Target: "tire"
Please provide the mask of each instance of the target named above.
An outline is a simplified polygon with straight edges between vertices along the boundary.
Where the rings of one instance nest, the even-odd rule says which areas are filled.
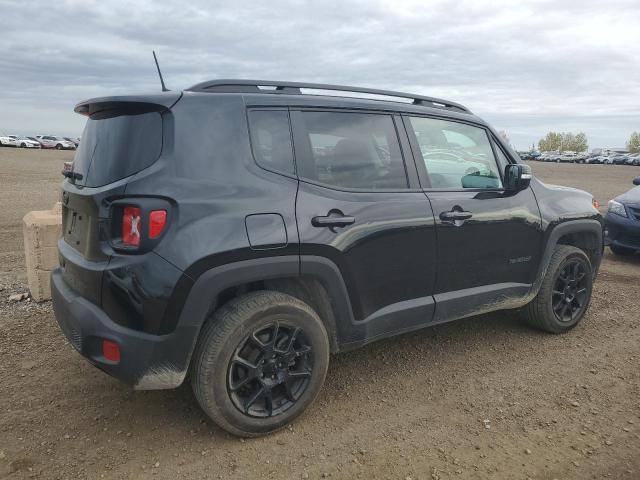
[[[613,244],[609,246],[611,250],[615,255],[622,256],[629,256],[634,255],[635,251],[635,250],[628,248],[620,246],[614,245]]]
[[[203,327],[193,357],[191,376],[192,389],[200,406],[216,424],[231,434],[243,437],[257,437],[281,429],[302,413],[316,398],[324,382],[329,362],[329,341],[325,327],[315,311],[299,299],[279,292],[256,291],[232,300],[219,309]]]
[[[547,332],[557,334],[569,331],[579,323],[588,309],[591,297],[593,280],[592,267],[589,259],[583,251],[573,246],[557,245],[554,251],[538,294],[523,310],[526,321],[533,327]],[[572,286],[563,282],[562,277],[568,272],[564,269],[569,269],[568,279],[571,275],[573,265],[579,265],[577,277],[581,279]],[[559,290],[563,284],[568,288]],[[569,305],[567,313],[565,305]],[[585,275],[580,277],[580,273]],[[583,288],[584,292],[580,293]]]
[[[55,147],[56,150],[60,150],[62,149],[62,145],[61,144],[57,144]]]
[[[21,143],[20,147],[22,148],[26,148],[26,144],[25,143]]]

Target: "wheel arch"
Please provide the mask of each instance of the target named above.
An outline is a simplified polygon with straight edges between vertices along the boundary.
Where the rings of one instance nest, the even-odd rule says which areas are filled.
[[[196,279],[191,288],[178,319],[178,325],[198,326],[198,331],[217,309],[232,299],[249,292],[259,290],[271,290],[291,295],[307,303],[318,313],[328,332],[331,351],[338,352],[344,334],[343,329],[349,325],[352,314],[348,294],[338,267],[329,260],[322,257],[305,258],[303,272],[300,269],[300,257],[296,255],[288,255],[244,260],[218,266],[204,272]]]
[[[603,226],[601,222],[595,219],[581,219],[577,220],[572,220],[557,224],[549,233],[547,239],[532,292],[533,295],[537,294],[546,273],[555,248],[558,244],[574,246],[584,251],[587,255],[592,264],[594,278],[597,273],[602,256],[603,248]]]

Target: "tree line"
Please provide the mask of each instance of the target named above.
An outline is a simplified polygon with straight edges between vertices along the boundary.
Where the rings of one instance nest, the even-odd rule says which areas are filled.
[[[582,132],[575,134],[571,132],[564,132],[560,133],[556,132],[548,132],[544,138],[540,140],[538,144],[540,151],[566,151],[583,152],[588,149],[588,143],[586,134]]]
[[[581,132],[575,134],[571,132],[548,132],[545,137],[539,140],[538,145],[540,151],[566,151],[585,152],[588,148],[588,141],[585,133]],[[626,144],[630,153],[640,153],[640,132],[633,132]]]

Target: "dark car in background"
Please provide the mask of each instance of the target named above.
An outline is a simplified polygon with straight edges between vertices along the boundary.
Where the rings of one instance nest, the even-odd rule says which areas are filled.
[[[619,155],[615,155],[610,158],[610,163],[614,165],[622,165],[626,164],[628,157],[627,155],[621,154],[617,154]]]
[[[609,201],[607,213],[605,217],[605,242],[610,248],[614,254],[621,255],[631,255],[640,250],[640,175],[633,180],[635,187],[614,199]]]
[[[640,153],[634,153],[636,154],[631,154],[627,156],[627,159],[626,164],[636,166],[640,165]]]

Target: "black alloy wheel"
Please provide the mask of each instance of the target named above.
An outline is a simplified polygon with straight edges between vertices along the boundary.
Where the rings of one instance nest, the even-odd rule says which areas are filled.
[[[276,322],[266,327],[262,327],[247,335],[236,349],[230,362],[228,373],[227,387],[232,402],[242,413],[254,417],[272,417],[280,414],[292,407],[305,391],[311,378],[313,367],[311,354],[312,349],[302,328]]]
[[[563,268],[557,274],[552,293],[552,307],[557,319],[562,322],[571,322],[579,317],[587,304],[588,296],[588,275],[587,268],[581,260],[577,258],[564,264]]]

